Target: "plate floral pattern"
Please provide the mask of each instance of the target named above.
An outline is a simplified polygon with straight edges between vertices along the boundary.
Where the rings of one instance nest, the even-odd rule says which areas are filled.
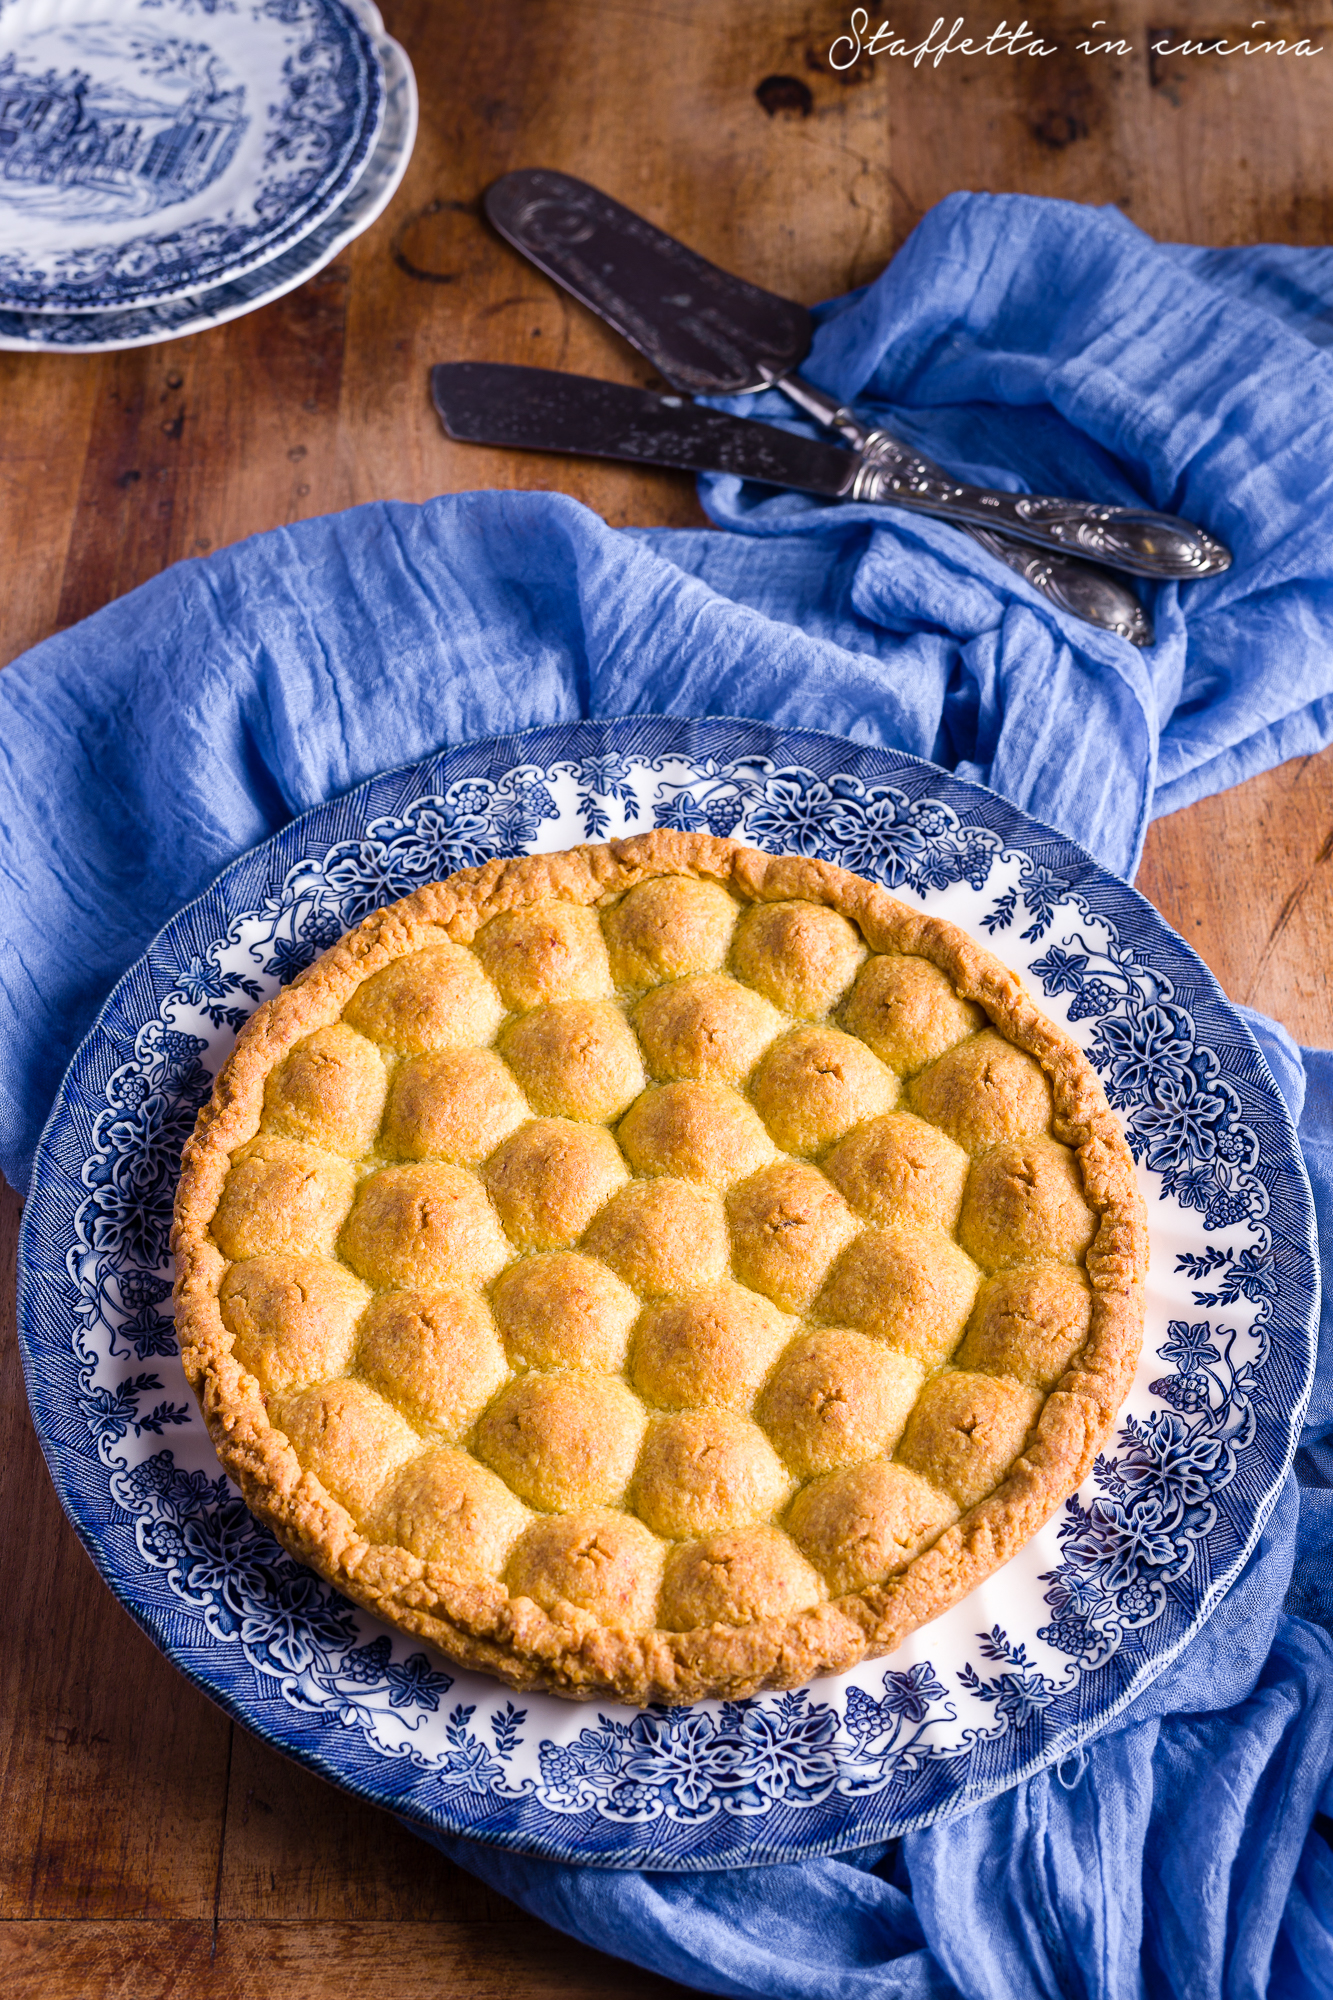
[[[342,200],[369,157],[384,113],[383,78],[370,36],[359,14],[340,0],[0,0],[0,309],[59,314],[129,308],[172,298],[240,276],[309,232]]]
[[[415,76],[405,50],[385,32],[379,12],[368,0],[345,0],[371,36],[383,76],[385,106],[382,126],[368,161],[337,208],[297,243],[237,279],[166,301],[117,310],[56,313],[0,311],[0,351],[57,350],[67,352],[101,352],[150,345],[209,330],[281,298],[321,270],[378,218],[394,195],[406,171],[416,138],[419,105]]]
[[[566,1860],[681,1870],[790,1860],[881,1839],[978,1802],[1076,1749],[1168,1665],[1235,1578],[1256,1541],[1290,1463],[1312,1375],[1317,1294],[1311,1199],[1287,1112],[1252,1039],[1195,956],[1132,890],[997,797],[905,755],[746,722],[644,719],[576,724],[475,744],[387,774],[304,816],[226,871],[121,980],[70,1068],[42,1143],[21,1239],[20,1329],[35,1421],[66,1509],[104,1577],[161,1648],[230,1712],[292,1756],[422,1826]],[[1153,1257],[1144,1361],[1116,1433],[1085,1486],[1015,1560],[893,1655],[800,1691],[663,1711],[522,1699],[379,1626],[280,1550],[221,1475],[174,1352],[166,1240],[179,1148],[241,1023],[263,998],[375,905],[462,866],[655,826],[702,828],[845,863],[992,942],[1082,1042],[1125,1121],[1149,1210]]]

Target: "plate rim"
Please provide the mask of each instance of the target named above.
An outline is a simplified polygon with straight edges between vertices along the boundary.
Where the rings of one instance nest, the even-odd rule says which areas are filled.
[[[63,1074],[37,1144],[18,1238],[17,1323],[25,1386],[39,1444],[63,1511],[104,1583],[162,1655],[233,1720],[287,1757],[396,1816],[429,1842],[457,1838],[559,1864],[686,1874],[727,1868],[779,1865],[843,1852],[961,1815],[1061,1762],[1095,1734],[1103,1733],[1177,1661],[1239,1578],[1254,1552],[1285,1486],[1313,1386],[1320,1296],[1313,1198],[1293,1118],[1254,1033],[1195,949],[1133,885],[1113,875],[1080,842],[1037,819],[993,789],[903,750],[855,741],[839,734],[738,716],[682,716],[647,712],[624,716],[583,717],[454,742],[376,772],[305,810],[225,864],[200,891],[171,916],[111,987]],[[168,1644],[153,1630],[147,1606],[118,1581],[108,1554],[63,1473],[64,1454],[39,1420],[43,1397],[27,1321],[31,1306],[30,1236],[37,1231],[35,1192],[51,1134],[62,1117],[72,1075],[127,985],[167,934],[215,895],[224,879],[317,815],[346,805],[359,793],[483,748],[514,746],[510,766],[522,763],[521,747],[534,738],[557,739],[583,731],[636,730],[657,725],[684,732],[708,726],[759,734],[787,746],[813,741],[845,754],[886,759],[885,778],[906,767],[976,796],[1012,823],[1002,833],[1004,845],[1056,843],[1085,870],[1128,897],[1188,960],[1203,996],[1227,1011],[1233,1029],[1241,1031],[1283,1130],[1292,1168],[1304,1195],[1300,1249],[1311,1271],[1304,1326],[1310,1353],[1304,1387],[1290,1413],[1285,1466],[1256,1507],[1246,1539],[1223,1577],[1212,1577],[1184,1633],[1140,1666],[1130,1683],[1089,1722],[1076,1725],[1066,1746],[1037,1751],[1016,1770],[978,1791],[958,1793],[894,1824],[893,1834],[843,1828],[811,1841],[753,1842],[745,1855],[633,1855],[627,1843],[615,1854],[582,1854],[555,1836],[575,1826],[548,1813],[557,1833],[544,1840],[518,1829],[483,1831],[445,1819],[409,1798],[397,1798],[356,1772],[345,1772],[313,1742],[292,1740],[246,1713],[241,1700],[211,1681],[182,1644]],[[684,761],[698,761],[688,746],[679,753]],[[553,747],[548,765],[562,754]]]
[[[374,145],[340,200],[306,235],[283,247],[274,258],[248,272],[178,298],[197,298],[202,309],[193,317],[171,326],[124,337],[80,341],[27,338],[3,331],[4,317],[54,321],[66,315],[30,312],[25,315],[0,306],[0,352],[78,356],[137,350],[203,334],[271,305],[312,279],[379,220],[401,187],[414,152],[419,126],[419,88],[407,49],[381,27],[372,33],[384,78],[386,115]],[[388,101],[398,83],[390,81],[384,54],[387,49],[402,66],[401,82],[407,93],[405,126],[394,163],[381,190],[364,214],[341,228],[307,265],[256,296],[212,312],[206,309],[207,300],[248,276],[258,275],[334,223],[374,164],[375,151],[384,138]],[[67,315],[90,322],[180,302],[162,298],[146,306],[117,308]],[[343,0],[358,15],[370,0]]]
[[[228,261],[201,286],[195,278],[182,284],[168,280],[164,286],[113,300],[38,303],[8,299],[0,275],[0,311],[21,312],[36,318],[93,315],[113,311],[131,311],[169,304],[194,292],[214,288],[239,280],[297,245],[331,215],[345,199],[368,164],[384,120],[386,97],[384,71],[375,45],[377,37],[354,0],[316,0],[321,5],[343,18],[361,57],[366,101],[359,122],[342,164],[324,186],[313,188],[296,217],[255,248]],[[0,21],[6,10],[0,0]]]

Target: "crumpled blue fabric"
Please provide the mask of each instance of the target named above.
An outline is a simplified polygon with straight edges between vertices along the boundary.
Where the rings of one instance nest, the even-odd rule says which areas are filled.
[[[433,1844],[524,1906],[574,1936],[709,1993],[794,2000],[1192,2000],[1333,2000],[1333,1145],[1333,1050],[1300,1050],[1277,1024],[1244,1010],[1297,1123],[1322,1228],[1323,1313],[1318,1375],[1296,1467],[1243,1574],[1190,1646],[1115,1725],[1072,1757],[967,1814],[884,1845],[800,1864],[718,1874],[611,1873],[519,1857],[439,1835]]]
[[[1333,252],[1323,249],[1158,247],[1118,212],[1027,197],[953,194],[931,211],[874,285],[823,308],[804,374],[966,478],[994,487],[1154,505],[1205,525],[1233,551],[1233,568],[1214,580],[1146,586],[1158,643],[1145,653],[1046,611],[1020,614],[1009,571],[945,525],[895,511],[889,532],[877,507],[838,509],[837,544],[846,549],[860,521],[868,535],[849,598],[859,615],[900,630],[938,627],[956,638],[935,745],[907,745],[1024,802],[1037,818],[1071,829],[1112,868],[1131,874],[1149,816],[1174,810],[1328,741],[1333,731],[1333,544],[1325,511],[1333,494]],[[828,536],[828,506],[718,478],[704,484],[712,518],[755,534]],[[733,399],[726,407],[818,434],[783,396]],[[1084,718],[1076,743],[1063,734],[1069,714]]]
[[[1115,213],[1010,197],[957,196],[931,213],[875,286],[823,310],[807,374],[884,417],[950,467],[987,483],[1150,501],[1197,517],[1234,548],[1234,570],[1215,581],[1150,588],[1159,644],[1146,654],[1066,618],[956,530],[898,511],[829,507],[711,480],[705,504],[733,533],[613,532],[567,497],[493,492],[353,510],[183,564],[25,656],[0,677],[0,1167],[21,1188],[61,1073],[109,987],[165,920],[249,844],[377,770],[471,738],[583,716],[651,712],[748,715],[912,750],[998,788],[1129,875],[1148,819],[1333,737],[1333,251],[1158,248]],[[1323,1361],[1294,1473],[1244,1574],[1193,1643],[1113,1730],[1006,1796],[891,1846],[793,1866],[686,1876],[585,1871],[442,1841],[459,1860],[556,1925],[704,1991],[787,2000],[981,1996],[1333,1996],[1333,1853],[1316,1816],[1333,1812],[1333,1349],[1325,1312]],[[1326,1299],[1333,1299],[1333,1052],[1305,1050],[1257,1016],[1253,1024],[1298,1123],[1325,1236]],[[747,410],[796,422],[772,396]]]
[[[1018,197],[953,196],[931,212],[874,286],[823,309],[807,371],[972,478],[1182,509],[1224,537],[1237,558],[1230,573],[1192,584],[1148,586],[1159,642],[1147,653],[1063,615],[960,531],[903,510],[830,506],[715,479],[703,483],[715,519],[743,533],[615,532],[561,495],[489,492],[412,507],[380,505],[273,533],[174,569],[14,663],[0,679],[0,881],[7,885],[0,1002],[0,1169],[25,1186],[35,1130],[102,995],[148,935],[234,856],[299,811],[397,761],[482,734],[595,714],[742,714],[900,747],[985,783],[1076,836],[1115,872],[1132,874],[1148,819],[1333,738],[1333,251],[1159,249],[1116,212]],[[61,871],[40,902],[21,893],[30,852],[57,853]],[[745,408],[798,424],[782,398],[765,395]]]

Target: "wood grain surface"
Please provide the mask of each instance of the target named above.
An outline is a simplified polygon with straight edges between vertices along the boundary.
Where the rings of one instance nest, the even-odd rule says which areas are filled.
[[[457,447],[443,438],[427,401],[427,365],[456,357],[525,360],[647,383],[648,367],[489,234],[477,205],[487,181],[513,166],[551,164],[599,183],[721,263],[773,289],[812,301],[871,278],[931,204],[960,186],[1114,203],[1160,239],[1318,243],[1333,238],[1333,4],[1267,0],[1269,30],[1328,44],[1323,60],[1149,58],[1147,40],[1175,17],[1195,36],[1244,35],[1254,10],[1233,0],[1127,0],[1112,11],[1135,55],[1091,60],[1075,51],[1096,11],[1083,4],[1039,7],[1032,25],[1065,46],[1059,58],[950,59],[937,70],[866,58],[839,76],[827,54],[850,9],[789,0],[511,0],[384,0],[387,23],[411,52],[422,90],[422,134],[403,188],[376,226],[303,289],[239,322],[192,339],[109,357],[0,355],[0,659],[4,662],[162,570],[255,532],[376,498],[418,499],[479,486],[560,488],[616,523],[704,524],[686,477]],[[372,1808],[311,1777],[238,1729],[166,1664],[98,1580],[56,1503],[27,1414],[13,1326],[18,1195],[0,1188],[0,1828],[0,1977],[16,2000],[288,1995],[303,2000],[650,1995],[680,1990],[552,1934]],[[1138,884],[1211,965],[1228,993],[1275,1015],[1307,1042],[1332,1041],[1327,967],[1333,931],[1333,753],[1302,759],[1153,826]],[[925,33],[938,10],[911,2],[892,13],[903,33]],[[974,7],[968,27],[986,33],[999,11]]]

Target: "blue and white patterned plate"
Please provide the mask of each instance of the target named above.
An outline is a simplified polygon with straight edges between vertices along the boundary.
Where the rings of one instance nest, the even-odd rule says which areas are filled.
[[[307,235],[342,201],[372,152],[384,112],[383,78],[370,33],[355,9],[340,0],[0,0],[0,310],[58,314],[123,310],[166,301],[238,278]]]
[[[642,718],[575,724],[471,745],[382,776],[301,818],[228,869],[121,980],[68,1072],[41,1145],[21,1237],[20,1331],[35,1422],[64,1506],[105,1580],[162,1650],[229,1712],[289,1755],[427,1829],[468,1833],[512,1849],[596,1864],[686,1870],[794,1859],[881,1839],[973,1804],[1067,1754],[1132,1700],[1199,1628],[1254,1546],[1290,1462],[1312,1376],[1317,1289],[1311,1197],[1287,1112],[1251,1037],[1196,956],[1134,891],[996,796],[908,756],[754,723]],[[283,1553],[223,1479],[175,1355],[166,1238],[179,1148],[240,1024],[263,998],[371,908],[459,867],[657,825],[733,833],[767,849],[831,857],[953,921],[1001,952],[1085,1047],[1126,1123],[1150,1217],[1152,1264],[1144,1359],[1116,1433],[1083,1489],[1017,1558],[895,1654],[804,1690],[669,1711],[519,1697],[380,1626]]]
[[[294,245],[258,267],[226,283],[160,303],[103,312],[40,313],[0,311],[0,351],[102,352],[151,345],[209,330],[281,298],[322,269],[380,216],[400,184],[412,153],[418,125],[418,98],[415,77],[405,50],[385,32],[380,14],[370,0],[345,0],[371,36],[384,80],[384,115],[378,138],[363,169],[334,211]]]

